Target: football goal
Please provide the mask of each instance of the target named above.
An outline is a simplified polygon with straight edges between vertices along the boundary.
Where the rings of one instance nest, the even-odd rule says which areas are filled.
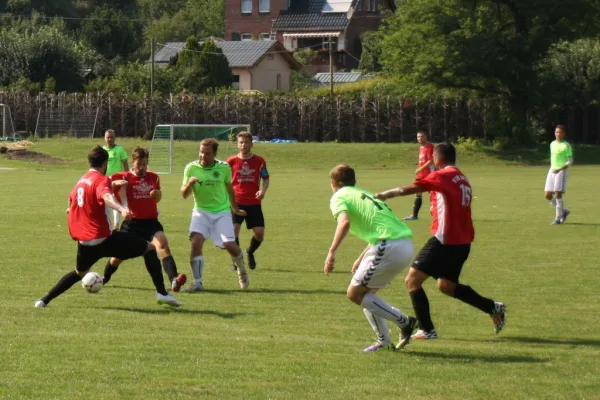
[[[84,137],[93,138],[99,111],[99,107],[89,108],[77,105],[73,106],[65,107],[59,104],[45,104],[39,108],[35,133],[35,137],[51,137],[57,135],[65,135],[77,137]]]
[[[13,122],[11,112],[9,106],[4,104],[0,104],[0,108],[1,118],[0,122],[2,131],[2,136],[0,137],[6,138],[11,137],[9,138],[14,138],[15,134]]]
[[[176,157],[174,145],[177,141],[193,141],[198,142],[206,138],[215,138],[221,141],[226,141],[227,145],[225,149],[220,149],[217,158],[222,157],[228,154],[229,146],[231,142],[235,142],[237,134],[243,131],[250,131],[250,126],[242,124],[235,125],[219,124],[172,124],[170,125],[157,125],[154,130],[153,136],[150,148],[150,153],[149,168],[156,173],[171,173],[175,171],[174,166],[174,157]],[[180,169],[183,170],[183,164]],[[196,142],[195,146],[199,146]]]

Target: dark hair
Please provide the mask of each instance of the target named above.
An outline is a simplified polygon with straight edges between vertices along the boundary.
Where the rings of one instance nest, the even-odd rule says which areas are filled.
[[[343,186],[354,186],[356,183],[355,172],[353,168],[346,164],[342,164],[335,167],[330,173],[330,178],[335,181],[338,185]]]
[[[137,146],[132,152],[132,160],[134,161],[140,159],[148,159],[149,157],[149,152],[147,149]]]
[[[563,131],[563,133],[567,134],[566,133],[567,131],[565,126],[563,125],[558,125],[557,124],[556,129],[559,129]]]
[[[435,146],[434,151],[437,155],[443,159],[447,164],[452,164],[452,165],[456,163],[456,149],[452,144],[445,142],[446,143],[441,143]]]
[[[218,148],[219,144],[217,140],[213,138],[208,138],[201,141],[200,146],[211,146],[213,150],[213,151],[216,155]]]
[[[249,132],[245,131],[241,131],[237,136],[238,139],[241,138],[247,139],[251,141],[251,143],[253,138],[252,136]]]
[[[88,154],[88,162],[90,167],[94,168],[98,168],[102,166],[108,160],[109,156],[107,151],[100,146],[96,145]]]

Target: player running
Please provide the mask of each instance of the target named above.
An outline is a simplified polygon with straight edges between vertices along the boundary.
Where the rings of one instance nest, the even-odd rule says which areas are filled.
[[[460,300],[488,314],[492,319],[496,333],[500,332],[505,324],[505,305],[481,296],[469,286],[458,283],[463,265],[468,257],[474,236],[474,229],[471,217],[471,209],[472,189],[466,176],[455,166],[456,154],[455,147],[448,143],[435,145],[434,154],[434,163],[437,170],[410,185],[376,194],[375,197],[382,200],[428,191],[432,192],[432,212],[433,220],[431,231],[433,235],[421,250],[414,261],[405,280],[419,324],[419,330],[413,337],[417,339],[436,339],[438,336],[431,319],[428,299],[422,285],[425,280],[431,276],[437,280],[439,290],[446,295]]]
[[[362,352],[373,352],[387,347],[394,348],[390,340],[386,319],[394,323],[400,330],[399,344],[394,349],[398,350],[403,349],[409,342],[417,323],[416,318],[406,316],[398,309],[390,305],[377,295],[377,291],[389,285],[394,277],[400,273],[409,264],[413,254],[412,232],[383,202],[374,198],[372,193],[356,187],[355,171],[349,165],[338,165],[330,172],[331,186],[334,193],[330,201],[330,207],[337,224],[334,238],[325,261],[324,271],[327,275],[334,270],[335,254],[349,231],[369,244],[354,263],[352,269],[353,276],[347,290],[348,299],[361,307],[377,337],[377,343],[365,348]]]
[[[417,134],[417,140],[420,145],[419,153],[418,166],[417,170],[415,171],[417,179],[422,179],[435,170],[433,162],[433,153],[434,145],[428,141],[427,131],[421,130]],[[416,193],[414,202],[412,215],[402,218],[405,220],[418,220],[418,216],[422,203],[422,193]]]
[[[235,199],[235,194],[231,182],[232,178],[231,167],[225,162],[215,159],[218,148],[218,141],[212,138],[202,140],[200,144],[199,160],[189,163],[185,168],[183,181],[180,191],[184,199],[193,193],[194,205],[190,226],[191,254],[190,259],[194,282],[186,291],[191,292],[204,291],[203,278],[204,259],[202,250],[204,242],[210,238],[216,246],[227,250],[237,268],[240,288],[245,290],[249,284],[249,278],[244,265],[244,259],[240,247],[236,244],[232,220],[232,211],[235,215],[246,216],[245,211],[239,209]]]
[[[232,183],[238,208],[246,212],[245,216],[233,214],[235,241],[239,246],[239,232],[245,219],[247,229],[252,229],[253,236],[247,249],[248,265],[251,270],[256,268],[255,252],[260,246],[264,239],[265,225],[261,202],[265,197],[270,181],[265,159],[251,152],[253,146],[252,135],[248,132],[240,132],[237,138],[237,145],[240,153],[226,159],[232,170]],[[234,263],[233,269],[237,268]]]
[[[173,291],[178,292],[186,281],[185,274],[178,275],[175,261],[171,253],[163,227],[158,220],[158,211],[157,204],[162,198],[160,182],[158,175],[148,170],[149,153],[147,149],[136,147],[132,153],[132,170],[111,175],[113,189],[119,193],[122,199],[126,198],[134,217],[129,221],[124,221],[120,231],[131,233],[151,242],[157,250],[146,254],[144,257],[146,268],[151,275],[158,292],[164,291],[164,283],[162,274],[155,274],[156,269],[160,270],[160,263],[157,254],[161,257],[163,267],[168,277]],[[111,258],[106,265],[104,273],[104,285],[109,281],[121,263],[118,258]]]
[[[106,257],[116,257],[122,260],[138,257],[155,250],[154,246],[141,238],[124,232],[111,231],[105,212],[105,204],[121,213],[125,220],[129,220],[132,216],[132,212],[117,201],[112,193],[110,179],[105,176],[108,158],[108,153],[101,146],[95,146],[88,155],[90,170],[80,178],[69,196],[68,224],[71,237],[78,242],[76,264],[75,270],[64,275],[50,291],[35,303],[35,308],[45,308],[54,299],[79,282],[82,278],[99,259]],[[165,292],[157,294],[156,298],[158,302],[171,304],[174,299]]]
[[[552,225],[556,225],[563,224],[571,212],[564,207],[564,202],[563,195],[566,191],[566,185],[568,174],[567,170],[573,163],[573,153],[570,144],[564,140],[566,133],[566,128],[562,125],[558,125],[555,130],[555,138],[557,139],[550,144],[551,162],[551,166],[546,178],[545,191],[545,197],[556,209],[555,219],[553,220]]]

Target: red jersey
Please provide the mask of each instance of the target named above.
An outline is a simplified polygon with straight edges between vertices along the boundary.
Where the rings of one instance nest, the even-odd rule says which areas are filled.
[[[431,193],[433,222],[430,231],[442,244],[454,245],[471,243],[474,239],[474,229],[471,217],[471,209],[472,189],[466,177],[454,166],[448,166],[443,169],[431,173],[422,179],[418,179],[415,183],[422,186]]]
[[[433,163],[433,153],[434,147],[432,143],[427,143],[427,144],[420,146],[419,155],[419,162],[418,164],[419,168],[426,164],[428,161],[432,161],[429,167],[417,174],[417,179],[421,179],[427,176],[427,175],[435,170]]]
[[[266,162],[261,156],[253,155],[247,159],[243,159],[237,156],[228,157],[227,162],[231,167],[232,171],[232,185],[235,191],[236,201],[239,205],[261,205],[261,200],[256,198],[256,194],[260,189],[260,182],[261,178],[265,180],[269,178]]]
[[[109,237],[111,233],[109,222],[105,213],[104,195],[112,193],[110,179],[106,176],[97,171],[92,169],[82,177],[79,180],[72,191],[69,196],[70,204],[68,218],[68,223],[70,234],[73,240],[82,241],[87,241]]]
[[[139,177],[130,171],[113,174],[110,178],[112,181],[125,180],[129,183],[126,188],[127,206],[132,211],[134,219],[154,219],[158,218],[158,214],[157,203],[155,199],[150,197],[150,193],[154,190],[160,190],[160,183],[159,176],[153,172],[147,171],[143,177]]]

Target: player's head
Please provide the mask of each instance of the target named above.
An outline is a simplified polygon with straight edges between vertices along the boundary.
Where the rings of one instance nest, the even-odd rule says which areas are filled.
[[[249,154],[253,145],[252,139],[252,135],[248,132],[247,131],[243,131],[238,134],[237,139],[237,147],[241,154],[246,155],[244,154]]]
[[[137,146],[132,152],[132,165],[133,171],[135,175],[141,177],[145,176],[148,166],[149,156],[149,152],[147,149]]]
[[[428,141],[428,136],[427,131],[423,130],[419,130],[417,133],[417,140],[419,144],[423,145],[427,143]]]
[[[332,191],[335,192],[343,187],[348,186],[355,186],[356,183],[355,172],[353,168],[346,164],[340,164],[333,169],[330,173]]]
[[[88,161],[90,168],[95,169],[104,174],[106,173],[107,166],[107,162],[109,157],[108,152],[99,145],[93,148],[88,154]]]
[[[456,149],[452,144],[448,143],[441,143],[436,145],[434,149],[433,156],[434,163],[437,169],[441,169],[449,165],[454,165],[456,162]]]
[[[214,162],[218,149],[219,144],[217,140],[213,138],[209,138],[201,141],[200,146],[200,159],[201,165],[206,166],[213,166]]]
[[[566,127],[563,125],[557,125],[555,129],[555,138],[559,141],[563,141],[566,134]]]
[[[114,146],[116,137],[114,131],[115,130],[109,129],[105,132],[105,136],[104,137],[106,145],[110,148],[111,148]]]

